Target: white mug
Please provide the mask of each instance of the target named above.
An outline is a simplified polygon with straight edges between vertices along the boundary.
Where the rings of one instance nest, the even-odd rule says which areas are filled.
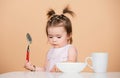
[[[108,53],[106,52],[95,52],[91,54],[91,57],[88,57],[85,59],[88,66],[92,69],[93,69],[94,72],[107,72],[108,58]],[[89,58],[92,62],[92,64],[91,66],[88,62]]]

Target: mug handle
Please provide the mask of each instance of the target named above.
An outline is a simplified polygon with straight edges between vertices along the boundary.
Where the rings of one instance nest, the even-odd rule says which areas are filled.
[[[89,58],[91,61],[92,59],[92,57],[86,57],[85,62],[87,63],[88,67],[91,67],[89,68],[93,69],[93,66],[89,64],[88,63]]]

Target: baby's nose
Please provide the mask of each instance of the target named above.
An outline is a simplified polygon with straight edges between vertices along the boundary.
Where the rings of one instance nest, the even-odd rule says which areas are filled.
[[[57,38],[55,37],[53,37],[53,41],[56,42],[57,40]]]

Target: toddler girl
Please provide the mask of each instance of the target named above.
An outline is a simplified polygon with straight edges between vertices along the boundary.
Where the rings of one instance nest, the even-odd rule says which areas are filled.
[[[51,9],[49,10],[47,14],[48,18],[46,29],[46,33],[48,38],[48,42],[51,44],[52,48],[48,51],[45,64],[44,67],[37,67],[34,65],[33,65],[29,62],[28,61],[25,65],[25,68],[32,71],[41,71],[56,72],[60,70],[56,67],[56,63],[65,62],[76,62],[77,60],[77,51],[75,47],[71,45],[72,41],[72,25],[70,19],[66,16],[64,15],[68,13],[69,14],[73,16],[75,14],[72,11],[71,12],[67,6],[63,11],[63,14],[59,15],[55,14],[55,11]]]

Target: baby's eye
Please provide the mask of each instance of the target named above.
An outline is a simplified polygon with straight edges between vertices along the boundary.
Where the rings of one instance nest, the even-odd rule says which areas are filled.
[[[50,36],[49,38],[54,38]]]
[[[60,38],[62,37],[58,37],[56,38]]]

